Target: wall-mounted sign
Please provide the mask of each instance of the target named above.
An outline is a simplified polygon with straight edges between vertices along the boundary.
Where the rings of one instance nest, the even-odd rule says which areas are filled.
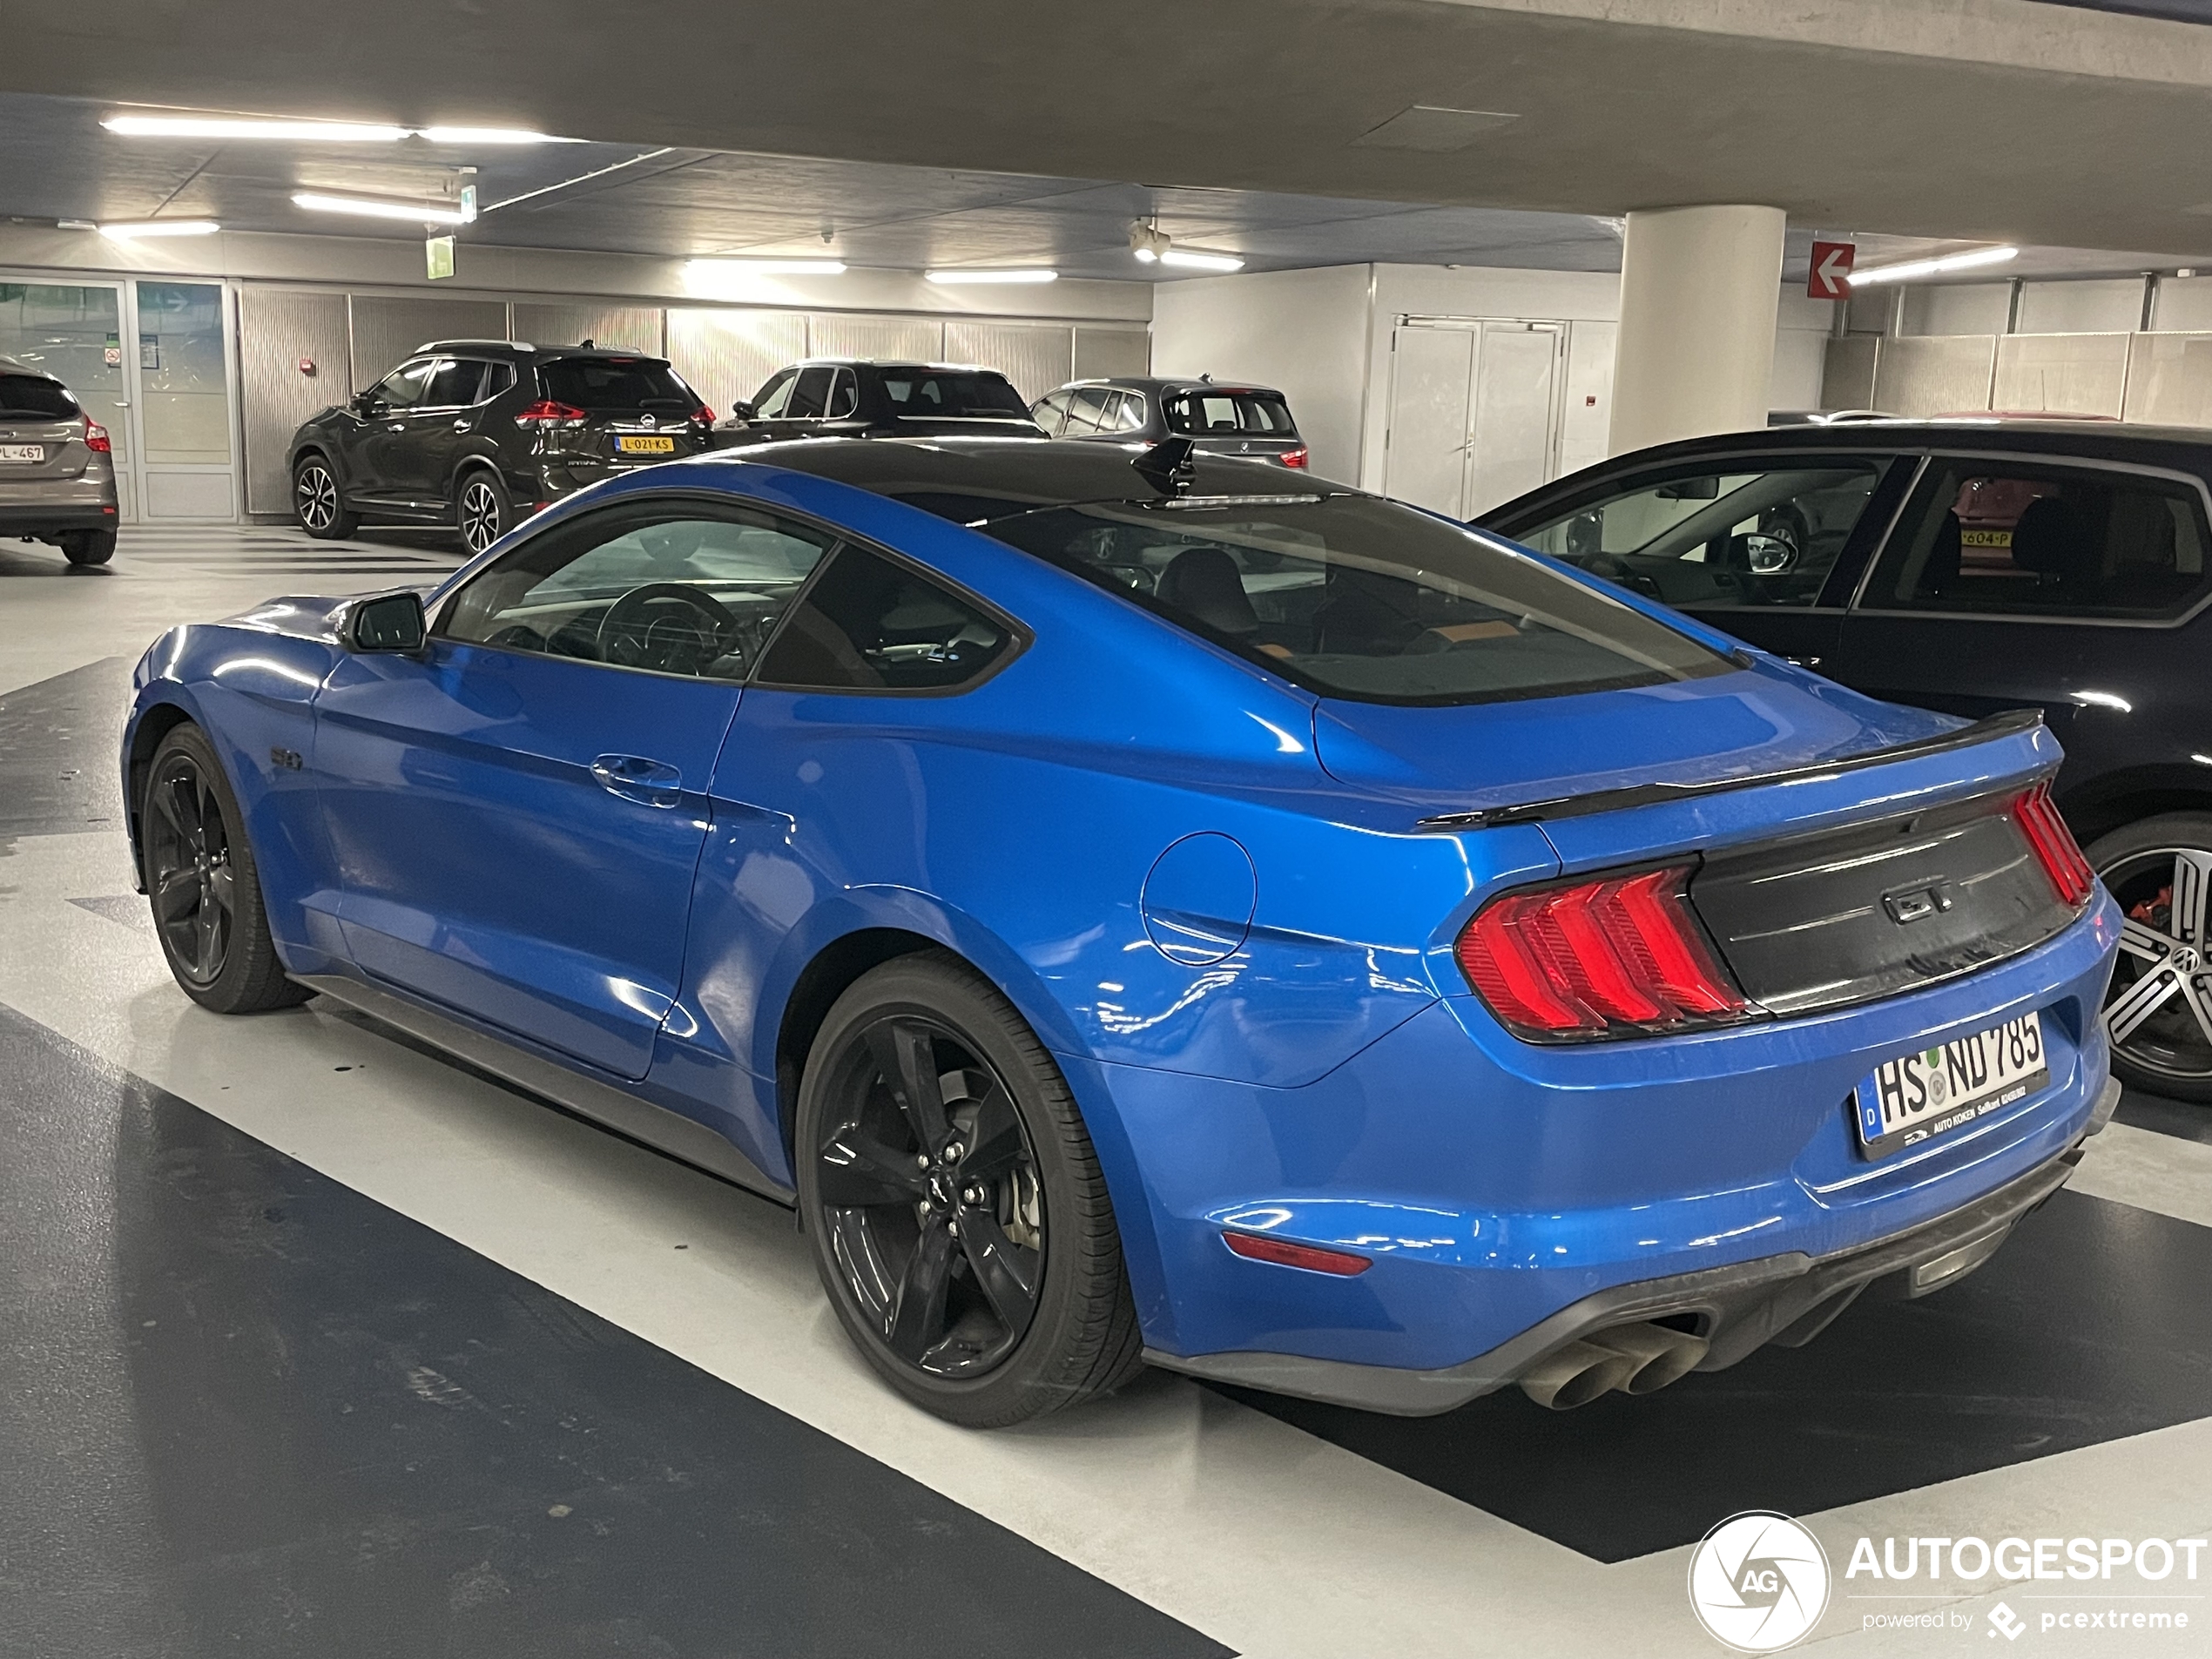
[[[1849,298],[1850,279],[1855,258],[1855,244],[1848,242],[1816,241],[1812,244],[1811,268],[1807,292],[1810,297],[1819,300],[1838,300]]]
[[[455,238],[449,234],[426,239],[426,257],[428,274],[431,280],[454,277],[455,270]]]

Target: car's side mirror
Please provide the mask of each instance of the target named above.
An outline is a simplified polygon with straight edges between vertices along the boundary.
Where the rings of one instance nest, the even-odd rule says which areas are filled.
[[[758,418],[757,407],[752,402],[740,400],[733,402],[731,411],[731,418],[739,422],[749,422]]]
[[[379,400],[374,389],[359,392],[349,401],[348,407],[356,415],[366,418],[373,415],[379,404]]]
[[[410,590],[368,597],[351,603],[346,610],[341,633],[345,646],[352,651],[408,654],[421,651],[427,637],[427,620],[421,594]]]
[[[1730,567],[1764,576],[1785,574],[1797,563],[1797,550],[1787,539],[1762,533],[1748,533],[1730,537],[1726,563]]]

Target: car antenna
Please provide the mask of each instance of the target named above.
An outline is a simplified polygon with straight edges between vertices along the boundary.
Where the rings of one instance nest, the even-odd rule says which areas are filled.
[[[1177,496],[1185,492],[1195,477],[1194,443],[1189,437],[1174,436],[1151,445],[1132,461],[1131,466],[1162,495]]]

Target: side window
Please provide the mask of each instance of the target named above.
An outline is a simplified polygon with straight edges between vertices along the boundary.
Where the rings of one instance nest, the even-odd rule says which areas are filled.
[[[826,365],[803,368],[799,373],[788,401],[783,411],[783,419],[821,419],[827,401],[833,370]]]
[[[825,418],[840,419],[850,417],[857,410],[858,400],[857,383],[853,371],[849,368],[839,368],[835,372],[826,401],[824,411]]]
[[[784,413],[797,378],[796,370],[786,369],[772,377],[754,400],[757,419],[779,419]]]
[[[1106,388],[1083,388],[1071,393],[1069,415],[1063,435],[1070,437],[1094,434],[1100,430],[1106,403],[1112,395]]]
[[[1812,605],[1861,518],[1882,476],[1885,462],[1871,458],[1803,457],[1784,463],[1737,462],[1723,472],[1710,462],[1698,472],[1638,478],[1631,487],[1534,525],[1507,531],[1524,543],[1625,586],[1676,605]]]
[[[390,409],[408,409],[420,402],[436,362],[435,359],[423,358],[404,364],[387,376],[375,389],[376,398]]]
[[[710,516],[691,504],[662,502],[613,508],[551,529],[523,543],[468,583],[443,609],[435,632],[453,641],[702,678],[743,679],[795,595],[834,541],[828,534],[746,508],[717,509]]]
[[[1049,436],[1059,436],[1068,412],[1069,395],[1063,392],[1055,391],[1039,402],[1032,410],[1032,416]]]
[[[1862,604],[1866,609],[2043,615],[2155,617],[2175,613],[2206,591],[2208,547],[2211,547],[2201,492],[2189,484],[2121,471],[1938,457],[1931,462],[1870,581]]]
[[[948,690],[973,683],[1009,654],[1015,642],[1010,629],[951,590],[874,553],[849,545],[842,546],[776,637],[759,671],[759,682],[785,687],[874,691]]]
[[[426,408],[466,408],[476,403],[486,366],[478,360],[443,359],[435,363],[420,402]]]
[[[1125,392],[1115,413],[1116,429],[1130,431],[1142,431],[1147,423],[1145,400],[1141,393]]]
[[[478,401],[488,401],[514,388],[516,377],[513,364],[493,362],[485,365],[485,379],[478,397]]]

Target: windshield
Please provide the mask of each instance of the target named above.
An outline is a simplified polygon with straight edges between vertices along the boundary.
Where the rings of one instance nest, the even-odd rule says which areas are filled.
[[[897,414],[906,417],[981,417],[1010,416],[1028,421],[1029,409],[1015,388],[1000,374],[988,371],[948,371],[918,368],[885,368],[880,371],[885,390]]]
[[[574,358],[540,364],[536,371],[545,396],[551,401],[592,411],[671,409],[689,414],[702,403],[664,363],[647,359],[614,358]]]
[[[77,419],[80,410],[71,394],[58,382],[40,375],[0,374],[0,416],[27,417],[57,420]]]
[[[1168,398],[1163,407],[1168,429],[1179,435],[1294,437],[1297,431],[1285,401],[1278,393],[1247,390],[1210,391],[1189,393]]]
[[[1731,671],[1734,661],[1530,556],[1420,512],[1363,495],[1104,502],[1039,509],[977,526],[988,534],[1096,583],[1323,695],[1389,703],[1461,705],[1678,681]]]

